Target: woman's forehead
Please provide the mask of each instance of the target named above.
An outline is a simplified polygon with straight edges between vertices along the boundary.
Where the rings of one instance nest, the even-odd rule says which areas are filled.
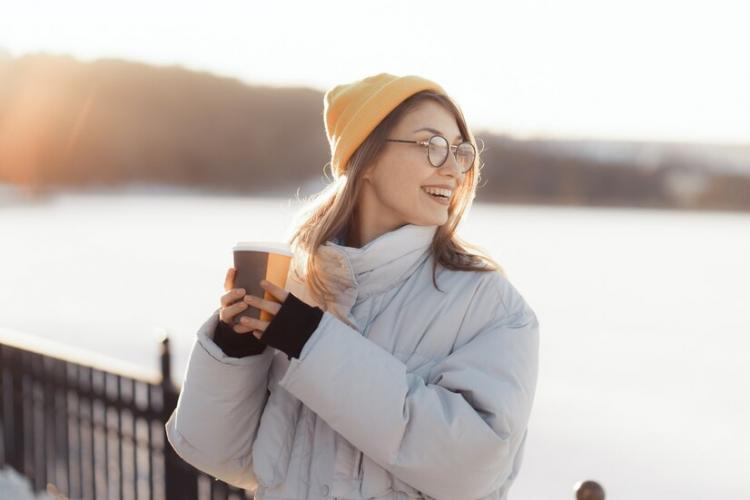
[[[443,135],[450,139],[461,136],[456,117],[449,111],[437,103],[426,101],[409,111],[399,125],[399,129],[403,132],[412,134],[421,129],[429,129],[436,130]]]

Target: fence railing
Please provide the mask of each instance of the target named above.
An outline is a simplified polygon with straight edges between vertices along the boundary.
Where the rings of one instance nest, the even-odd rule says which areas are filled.
[[[165,335],[161,343],[160,361],[161,373],[151,373],[117,361],[50,342],[0,330],[0,467],[10,466],[30,480],[34,492],[57,492],[70,499],[147,499],[151,500],[252,499],[251,493],[228,485],[194,468],[178,457],[167,441],[164,426],[176,405],[179,389],[172,381],[169,342]]]

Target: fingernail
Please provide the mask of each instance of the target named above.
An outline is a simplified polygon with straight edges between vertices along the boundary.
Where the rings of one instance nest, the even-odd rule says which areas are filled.
[[[241,288],[237,290],[237,293],[241,295],[244,295],[246,293],[245,289]]]

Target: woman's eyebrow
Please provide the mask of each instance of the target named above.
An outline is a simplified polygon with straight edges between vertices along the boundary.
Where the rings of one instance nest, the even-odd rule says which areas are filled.
[[[430,127],[423,127],[413,131],[416,133],[416,132],[425,131],[429,131],[436,134],[443,135],[444,137],[444,134],[440,131]],[[456,141],[463,138],[460,134],[454,138],[454,141]]]

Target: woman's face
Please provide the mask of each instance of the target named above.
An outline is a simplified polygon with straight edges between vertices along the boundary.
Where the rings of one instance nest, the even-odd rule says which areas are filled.
[[[465,177],[451,152],[441,167],[435,168],[428,162],[426,147],[411,143],[387,142],[378,160],[364,176],[365,180],[360,206],[364,224],[369,224],[376,234],[395,229],[405,224],[426,225],[442,225],[448,221],[449,205],[440,202],[423,190],[427,186],[445,186],[452,190],[454,197],[457,186],[463,183]],[[454,115],[434,101],[423,101],[405,115],[387,138],[391,139],[427,141],[435,132],[420,129],[428,127],[438,131],[453,145],[458,144],[463,140]]]

